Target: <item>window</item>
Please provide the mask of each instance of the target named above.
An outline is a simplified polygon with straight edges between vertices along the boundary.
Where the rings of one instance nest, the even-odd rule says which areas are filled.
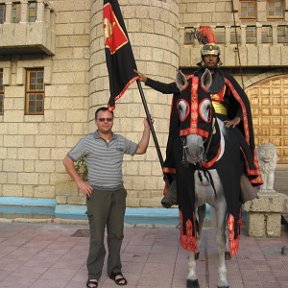
[[[256,2],[258,1],[254,0],[248,0],[242,1],[240,0],[240,18],[243,19],[256,19],[256,7],[257,9]]]
[[[267,18],[270,19],[275,19],[280,20],[278,19],[283,19],[284,12],[284,8],[285,6],[283,2],[283,0],[268,0],[267,3]]]
[[[28,3],[28,22],[35,22],[37,17],[37,2],[32,1]]]
[[[44,113],[44,69],[42,68],[38,68],[36,69],[27,69],[26,72],[26,85],[25,106],[25,114],[28,115],[43,115]]]
[[[247,26],[246,29],[246,43],[256,43],[257,41],[256,30],[256,26]]]
[[[3,115],[4,111],[4,92],[3,77],[3,69],[0,69],[0,115]]]
[[[18,3],[13,3],[12,6],[12,23],[19,23],[21,18],[21,4],[17,2]]]
[[[5,16],[6,8],[5,4],[0,4],[0,24],[3,24],[5,21]]]

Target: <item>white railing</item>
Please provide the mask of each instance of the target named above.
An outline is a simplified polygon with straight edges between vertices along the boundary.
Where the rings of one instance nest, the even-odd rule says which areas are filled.
[[[235,44],[244,45],[249,44],[253,44],[257,45],[266,44],[276,45],[277,44],[288,44],[288,23],[271,23],[261,24],[259,23],[246,25],[228,26],[221,25],[217,26],[210,26],[215,31],[216,39],[217,43],[226,45]],[[185,27],[184,32],[184,44],[189,45],[198,45],[198,41],[191,35],[191,31],[197,27],[190,26],[192,27]]]
[[[1,1],[0,3],[1,5],[5,5],[5,12],[4,10],[5,16],[5,20],[2,24],[8,24],[13,23],[12,14],[12,9],[13,3],[18,3],[20,2],[21,5],[19,13],[20,16],[19,23],[27,23],[28,21],[28,6],[29,4],[27,0],[23,0],[19,1],[5,1],[6,2]],[[45,22],[49,25],[51,21],[50,17],[47,17],[47,15],[46,10],[50,11],[49,16],[53,11],[51,5],[48,1],[44,0],[37,0],[37,11],[37,15],[36,22],[42,22],[47,21]]]

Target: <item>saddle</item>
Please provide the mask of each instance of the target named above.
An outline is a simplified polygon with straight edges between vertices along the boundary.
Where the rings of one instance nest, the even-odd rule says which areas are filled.
[[[253,186],[250,182],[248,178],[245,174],[242,174],[240,179],[241,193],[241,201],[243,204],[248,201],[250,201],[254,199],[258,199],[258,188]],[[164,196],[161,201],[161,205],[165,208],[170,208],[174,205],[178,205],[177,199],[177,195],[176,182],[175,180],[169,185],[167,193]]]

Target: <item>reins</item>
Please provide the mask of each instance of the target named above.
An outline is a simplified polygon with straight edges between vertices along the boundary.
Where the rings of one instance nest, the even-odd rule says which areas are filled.
[[[200,164],[196,164],[196,171],[198,172],[198,176],[200,181],[203,182],[202,173],[201,175],[200,171],[203,171],[203,173],[208,182],[210,183],[212,188],[214,192],[215,199],[217,199],[217,194],[213,179],[210,172],[206,167],[205,169],[202,165],[201,167]]]
[[[193,165],[196,167],[195,171],[198,171],[198,176],[200,181],[203,182],[202,173],[201,175],[200,171],[203,171],[203,173],[208,182],[210,183],[212,188],[214,192],[215,199],[217,199],[217,194],[213,179],[209,170],[198,163],[195,163],[191,165]],[[208,160],[206,158],[210,148],[213,135],[213,132],[215,128],[216,119],[214,115],[212,121],[212,127],[211,132],[208,139],[208,142],[203,154],[203,159],[204,161]],[[186,140],[183,136],[181,139],[182,149],[183,147],[182,161],[181,161],[183,165],[188,166],[189,166],[189,164],[186,159],[186,150],[187,148],[185,144],[186,144]]]
[[[206,163],[207,159],[207,155],[209,151],[210,148],[213,135],[213,132],[215,127],[216,119],[214,114],[212,121],[212,129],[208,139],[208,143],[204,152],[203,157],[203,159]]]

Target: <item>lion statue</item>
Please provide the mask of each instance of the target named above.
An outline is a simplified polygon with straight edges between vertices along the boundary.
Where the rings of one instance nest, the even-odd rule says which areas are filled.
[[[278,159],[276,150],[275,146],[271,143],[263,143],[258,146],[257,150],[260,167],[260,169],[262,173],[263,181],[263,185],[261,186],[261,190],[273,190],[274,184],[274,173]]]

